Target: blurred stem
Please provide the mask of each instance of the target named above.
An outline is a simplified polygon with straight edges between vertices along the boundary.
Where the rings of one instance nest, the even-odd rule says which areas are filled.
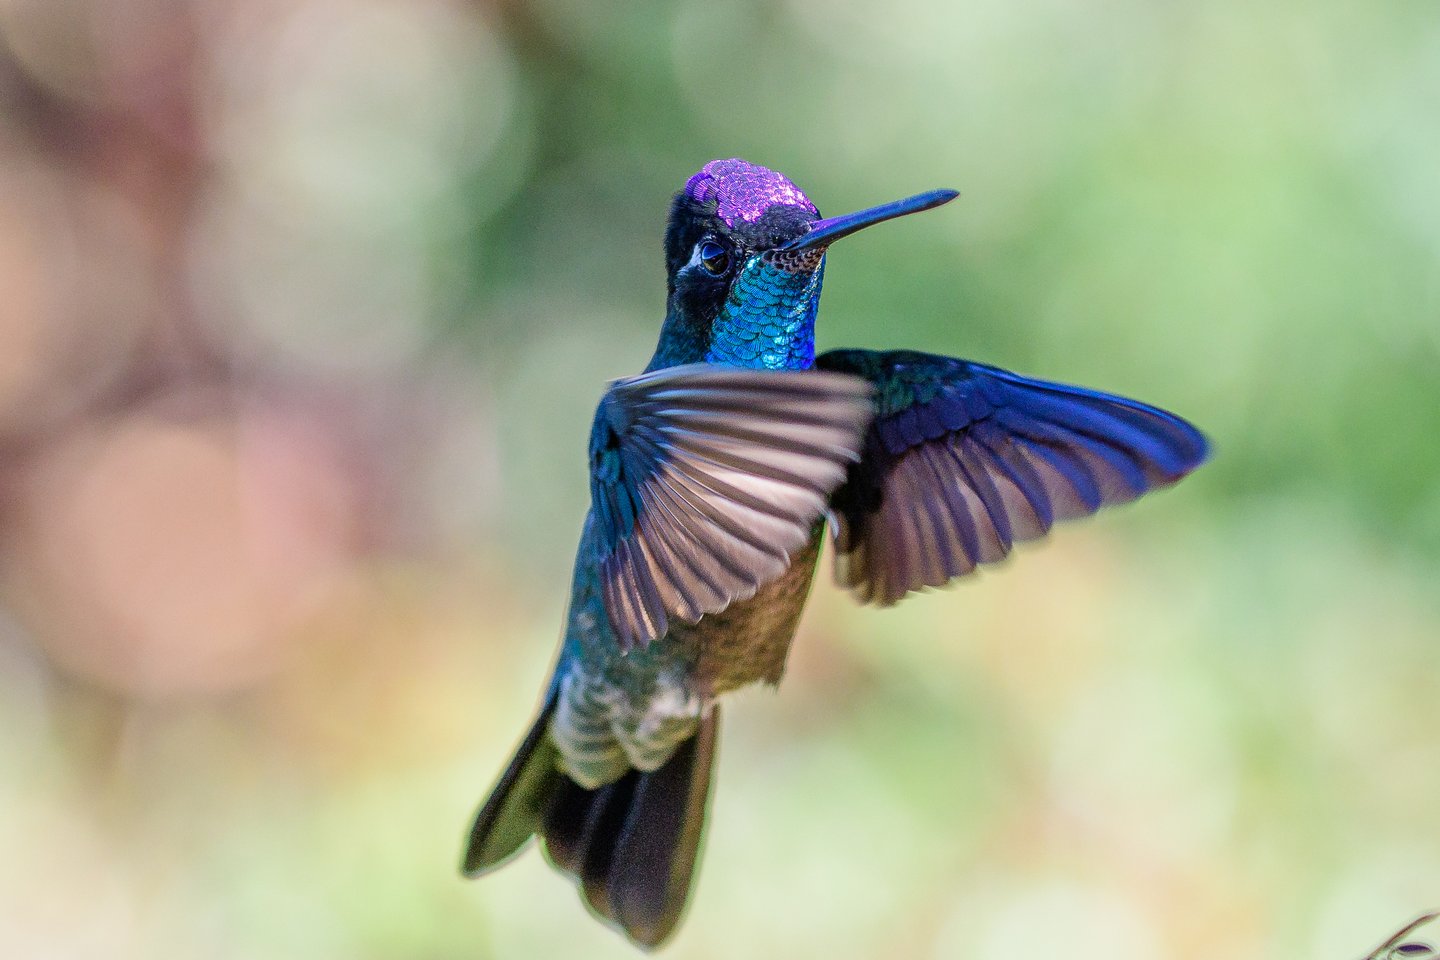
[[[56,744],[71,774],[74,786],[92,802],[93,807],[109,821],[121,812],[117,804],[122,800],[122,753],[130,707],[127,698],[56,671],[52,676],[51,692],[53,699],[52,727]]]
[[[1366,957],[1365,960],[1384,960],[1390,955],[1392,951],[1396,950],[1411,933],[1440,916],[1440,911],[1434,911],[1422,915],[1402,929]]]

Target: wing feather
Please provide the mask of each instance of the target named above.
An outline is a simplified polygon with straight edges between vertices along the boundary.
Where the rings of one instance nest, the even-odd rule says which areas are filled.
[[[831,493],[844,482],[873,414],[870,385],[861,377],[825,371],[763,371],[698,364],[661,370],[613,383],[600,403],[591,437],[592,513],[600,555],[601,593],[613,631],[623,650],[645,644],[667,632],[672,616],[691,622],[749,596],[787,569],[791,557],[808,543],[815,525],[827,509]]]
[[[936,586],[1008,555],[1014,543],[1044,536],[1055,521],[1079,517],[1177,481],[1208,457],[1207,440],[1193,426],[1173,414],[1126,398],[1040,380],[957,359],[908,351],[880,352],[851,350],[830,352],[816,359],[819,368],[863,376],[876,388],[877,412],[864,444],[864,455],[832,498],[837,551],[836,579],[864,601],[887,605],[918,589]]]

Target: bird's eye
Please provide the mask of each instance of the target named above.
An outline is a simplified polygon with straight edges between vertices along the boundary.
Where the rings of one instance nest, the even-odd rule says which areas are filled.
[[[730,264],[730,253],[723,245],[713,240],[706,240],[701,243],[699,250],[700,262],[703,268],[712,275],[721,276],[728,271]]]

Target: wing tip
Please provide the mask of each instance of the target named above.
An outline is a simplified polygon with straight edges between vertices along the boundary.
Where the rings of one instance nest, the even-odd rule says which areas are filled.
[[[844,487],[832,502],[841,521],[831,527],[836,540],[836,582],[865,604],[888,607],[909,593],[942,585],[1010,556],[1013,544],[1045,538],[1057,522],[1090,515],[1179,482],[1215,456],[1210,439],[1185,418],[1139,401],[1085,388],[1029,378],[984,365],[931,355],[891,352],[844,351],[823,357],[832,368],[859,371],[883,383],[914,363],[926,363],[931,377],[951,378],[936,396],[944,409],[928,419],[907,409],[881,415],[859,472],[850,479],[874,487],[873,494]],[[946,435],[968,438],[954,451],[956,468],[918,483],[903,469],[905,457],[937,440],[938,425],[947,427]],[[890,498],[938,498],[940,508],[925,502],[896,506],[885,503]],[[954,481],[975,495],[962,504],[945,484]],[[954,377],[964,374],[972,399],[960,396]],[[987,514],[995,536],[978,529]],[[865,540],[875,537],[883,543],[868,551]],[[904,543],[888,549],[882,541],[898,539]],[[968,516],[976,530],[959,522]],[[941,567],[948,575],[939,584]]]

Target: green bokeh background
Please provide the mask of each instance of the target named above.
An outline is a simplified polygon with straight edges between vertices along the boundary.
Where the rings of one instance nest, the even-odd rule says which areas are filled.
[[[89,141],[44,136],[58,124],[150,123],[129,89],[184,89],[197,162],[167,261],[108,268],[180,278],[190,319],[244,375],[233,395],[277,403],[316,390],[321,435],[348,423],[384,493],[356,498],[337,587],[271,637],[262,669],[155,688],[89,664],[106,641],[75,654],[55,610],[79,598],[36,587],[28,538],[7,545],[0,663],[0,953],[30,957],[437,958],[632,957],[534,852],[474,885],[455,875],[466,822],[523,729],[552,656],[586,492],[582,443],[600,389],[646,363],[665,302],[660,237],[669,196],[707,159],[734,155],[784,171],[831,215],[943,185],[963,192],[956,204],[849,239],[829,255],[819,346],[913,347],[1140,397],[1187,415],[1214,438],[1215,461],[1177,488],[1062,531],[970,581],[883,612],[859,610],[821,576],[781,693],[747,691],[728,709],[706,850],[689,917],[666,957],[1356,959],[1440,895],[1440,147],[1440,17],[1428,1],[1159,4],[1130,0],[658,3],[325,0],[259,4],[0,5],[9,169],[84,171]],[[131,220],[167,222],[162,190],[129,202]],[[189,51],[173,78],[151,30]],[[141,167],[171,141],[156,133],[133,150]],[[32,518],[21,477],[6,516]],[[6,236],[44,240],[15,220]],[[96,424],[128,407],[94,406]]]

